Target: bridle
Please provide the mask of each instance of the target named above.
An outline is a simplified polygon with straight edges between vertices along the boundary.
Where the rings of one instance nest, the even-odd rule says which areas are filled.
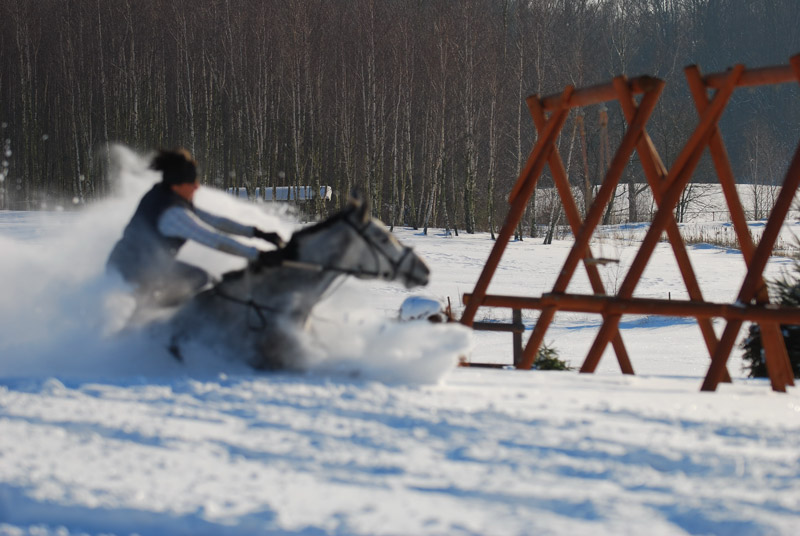
[[[343,220],[367,246],[369,251],[374,258],[376,269],[372,271],[368,271],[361,268],[351,269],[337,266],[282,258],[274,265],[286,268],[319,272],[333,272],[343,275],[349,275],[358,277],[371,276],[378,278],[394,279],[398,274],[400,267],[413,250],[407,246],[402,246],[402,253],[396,261],[375,240],[370,237],[367,231],[371,223],[368,219],[361,227],[349,219],[346,215]],[[248,328],[252,330],[260,330],[266,327],[267,323],[265,312],[275,313],[281,310],[257,302],[251,298],[243,299],[223,293],[216,284],[211,290],[217,296],[225,300],[242,305],[255,312],[261,326],[253,326],[248,322]],[[382,272],[377,269],[380,265],[380,257],[384,258],[391,267],[391,272]]]
[[[367,271],[360,267],[356,270],[327,265],[323,265],[312,263],[307,264],[314,269],[320,271],[332,271],[347,275],[360,276],[371,276],[377,278],[393,279],[397,277],[400,267],[413,250],[407,246],[402,246],[402,254],[395,260],[373,239],[368,235],[367,230],[372,222],[368,220],[361,227],[353,222],[349,217],[345,217],[344,222],[353,229],[356,234],[367,246],[369,251],[374,258],[376,269],[372,271]],[[384,258],[391,268],[390,272],[382,272],[377,269],[380,265],[380,257]],[[283,266],[291,265],[292,261],[284,261]],[[306,263],[298,263],[305,265]]]

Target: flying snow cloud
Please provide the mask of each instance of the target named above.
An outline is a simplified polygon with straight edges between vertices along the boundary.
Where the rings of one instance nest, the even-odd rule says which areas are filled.
[[[135,305],[126,285],[118,276],[105,273],[105,262],[142,196],[161,176],[148,169],[148,158],[118,145],[113,151],[112,181],[114,196],[75,212],[6,214],[0,237],[0,377],[35,377],[96,378],[145,375],[206,374],[244,371],[243,365],[217,359],[211,352],[198,349],[192,359],[182,365],[170,357],[163,343],[144,332],[124,329]],[[306,337],[309,355],[304,357],[312,373],[338,374],[382,381],[430,382],[439,380],[469,346],[469,335],[458,326],[436,327],[419,323],[398,324],[393,321],[348,322],[364,305],[363,297],[345,293],[329,297],[326,311],[350,311],[350,316],[331,315]],[[277,231],[287,238],[298,224],[283,210],[274,210],[239,200],[211,188],[201,188],[194,199],[197,206],[241,222]],[[217,278],[226,271],[243,267],[245,260],[189,243],[182,250],[179,258],[201,266]],[[326,330],[334,330],[339,336],[325,337]],[[438,328],[436,334],[421,334]]]
[[[118,145],[112,150],[113,164],[110,179],[114,194],[107,199],[75,212],[33,212],[8,215],[0,239],[0,375],[8,377],[52,375],[67,376],[168,373],[180,369],[154,341],[119,333],[133,311],[134,303],[127,286],[118,276],[105,273],[107,256],[133,213],[140,198],[161,176],[148,168],[148,158]],[[240,202],[221,192],[201,187],[195,198],[197,205],[245,223],[276,229],[286,235],[290,233],[291,223],[259,207]],[[216,276],[230,269],[243,267],[245,261],[197,246],[184,248],[180,258],[200,264]]]

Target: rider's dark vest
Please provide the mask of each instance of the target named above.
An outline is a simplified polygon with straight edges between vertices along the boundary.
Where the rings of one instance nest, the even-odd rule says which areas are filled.
[[[178,250],[185,244],[186,239],[164,236],[158,229],[158,222],[164,211],[176,205],[194,211],[193,204],[173,192],[169,186],[159,182],[142,198],[131,220],[125,229],[122,237],[114,247],[107,264],[119,271],[128,282],[143,283],[148,279],[161,273],[173,262]]]

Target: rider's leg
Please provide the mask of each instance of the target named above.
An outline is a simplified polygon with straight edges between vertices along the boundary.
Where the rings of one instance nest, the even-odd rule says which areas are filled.
[[[210,277],[207,272],[195,266],[176,260],[170,267],[162,272],[157,279],[150,282],[142,289],[148,300],[158,307],[171,307],[181,304],[209,283]]]

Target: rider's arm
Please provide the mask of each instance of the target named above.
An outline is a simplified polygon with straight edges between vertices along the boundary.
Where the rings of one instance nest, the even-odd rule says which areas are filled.
[[[246,246],[231,238],[217,232],[198,218],[195,214],[185,208],[173,206],[166,210],[158,220],[158,229],[164,236],[182,238],[194,241],[214,249],[253,260],[258,258],[259,250],[253,247]]]
[[[195,208],[195,214],[205,223],[217,229],[226,233],[231,234],[248,237],[253,237],[254,227],[243,225],[227,218],[215,215],[198,208]]]

